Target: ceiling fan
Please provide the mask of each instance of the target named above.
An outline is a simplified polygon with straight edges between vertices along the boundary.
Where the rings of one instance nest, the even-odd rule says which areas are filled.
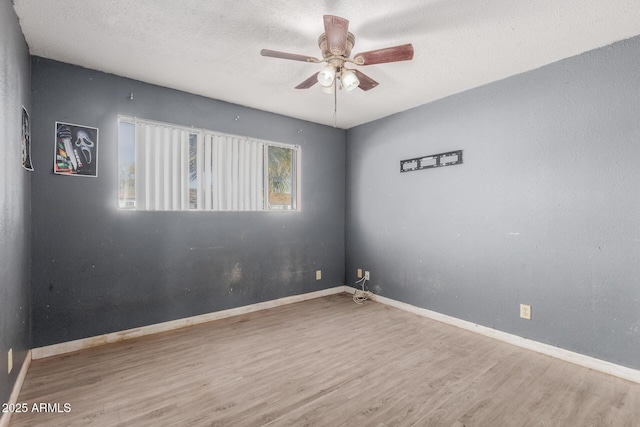
[[[349,20],[340,17],[329,15],[324,15],[324,24],[325,32],[318,37],[318,44],[322,53],[322,59],[303,55],[264,49],[260,52],[262,56],[293,60],[316,63],[327,63],[324,68],[299,84],[295,89],[307,89],[319,82],[324,92],[335,93],[335,89],[342,87],[349,92],[357,87],[365,91],[375,88],[379,83],[356,69],[349,69],[344,65],[349,63],[361,66],[402,61],[413,59],[414,50],[411,44],[402,45],[359,53],[351,59],[350,54],[355,42],[355,36],[348,29]]]

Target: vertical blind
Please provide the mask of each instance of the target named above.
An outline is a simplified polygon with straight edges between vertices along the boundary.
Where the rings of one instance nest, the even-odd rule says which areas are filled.
[[[180,210],[189,208],[189,134],[186,130],[144,123],[136,121],[135,126],[135,189],[137,209],[146,210]]]
[[[181,127],[135,119],[135,177],[136,209],[141,210],[262,210],[264,206],[264,158],[265,142],[252,139],[208,131],[196,131]]]
[[[198,190],[197,209],[212,210],[261,210],[263,206],[264,155],[263,157],[264,143],[257,141],[233,136],[206,132],[198,139],[197,176],[202,178],[197,180]]]

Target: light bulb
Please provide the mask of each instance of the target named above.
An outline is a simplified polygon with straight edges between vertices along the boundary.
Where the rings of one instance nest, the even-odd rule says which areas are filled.
[[[335,69],[332,65],[328,65],[322,69],[318,74],[317,79],[321,86],[326,87],[330,87],[333,83],[335,79]]]
[[[334,94],[335,92],[336,83],[334,80],[334,84],[332,84],[329,86],[321,86],[320,88],[323,93],[330,94]]]
[[[342,72],[341,79],[342,84],[346,91],[350,91],[354,89],[359,86],[359,81],[355,73],[351,70],[346,69]]]

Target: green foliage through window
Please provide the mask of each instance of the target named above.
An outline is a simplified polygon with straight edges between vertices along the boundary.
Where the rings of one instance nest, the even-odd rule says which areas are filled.
[[[270,209],[295,209],[295,201],[292,195],[294,190],[293,185],[293,177],[294,171],[293,166],[295,153],[293,149],[275,146],[270,146],[268,149],[268,201]]]

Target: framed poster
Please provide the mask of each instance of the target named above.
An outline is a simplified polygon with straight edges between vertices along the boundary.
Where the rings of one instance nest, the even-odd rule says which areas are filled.
[[[96,128],[60,122],[56,122],[56,126],[55,130],[56,140],[54,159],[54,173],[58,174],[80,176],[88,176],[97,177],[98,133],[98,129]]]
[[[31,147],[30,128],[30,124],[28,112],[24,106],[22,106],[22,136],[21,145],[22,161],[22,165],[26,170],[33,171],[33,168],[31,160]]]

